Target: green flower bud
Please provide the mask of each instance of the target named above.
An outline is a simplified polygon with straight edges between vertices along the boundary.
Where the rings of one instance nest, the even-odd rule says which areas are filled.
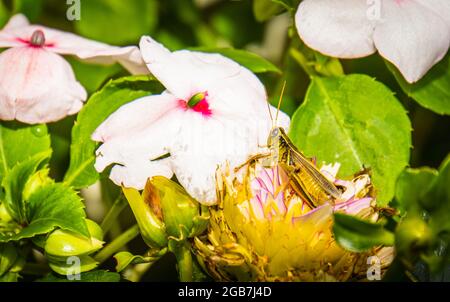
[[[168,235],[178,239],[183,239],[196,236],[200,234],[206,229],[209,217],[204,216],[208,212],[206,208],[200,207],[199,203],[189,195],[187,193],[184,188],[167,178],[158,176],[151,179],[147,185],[144,195],[161,209],[162,217],[165,224]]]
[[[89,232],[91,236],[92,237],[100,241],[103,241],[104,237],[103,231],[101,227],[96,223],[93,221],[89,219],[85,219],[87,226]]]
[[[167,246],[167,236],[164,224],[159,217],[160,216],[158,210],[154,211],[152,208],[152,204],[148,202],[144,199],[144,196],[140,194],[138,190],[133,189],[129,188],[123,188],[124,195],[128,201],[131,208],[138,223],[140,230],[141,235],[148,246],[152,248],[161,248]]]
[[[65,261],[60,261],[50,262],[49,265],[52,270],[61,275],[71,275],[90,271],[94,269],[98,266],[98,262],[95,261],[92,257],[86,256],[79,257],[67,257]]]
[[[50,169],[45,169],[37,171],[30,179],[29,178],[25,186],[23,192],[23,196],[24,200],[28,200],[29,198],[39,187],[44,186],[48,184],[53,182],[53,180],[48,176],[49,170]]]
[[[125,188],[123,190],[140,227],[142,237],[147,244],[153,248],[162,248],[167,246],[169,238],[181,241],[185,239],[194,237],[204,232],[207,227],[209,219],[209,210],[205,207],[200,207],[199,203],[187,194],[185,190],[178,184],[164,177],[157,176],[148,181],[143,193],[139,194],[137,190]]]
[[[49,235],[46,241],[44,249],[48,257],[51,261],[64,261],[67,257],[74,256],[83,256],[88,255],[102,248],[103,244],[101,240],[103,236],[101,229],[96,223],[90,220],[86,220],[86,221],[91,238],[87,238],[69,231],[61,230],[56,230]]]
[[[397,228],[396,233],[396,249],[398,254],[404,259],[410,262],[414,262],[420,253],[426,251],[430,245],[432,240],[432,234],[431,230],[425,221],[418,216],[411,216],[402,221]]]

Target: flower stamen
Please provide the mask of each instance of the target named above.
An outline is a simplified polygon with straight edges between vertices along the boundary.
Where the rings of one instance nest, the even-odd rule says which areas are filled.
[[[192,96],[188,102],[186,104],[187,108],[189,108],[197,112],[202,113],[202,115],[206,116],[210,116],[212,112],[210,108],[209,109],[209,104],[207,100],[208,93],[206,92],[202,92],[196,94]]]

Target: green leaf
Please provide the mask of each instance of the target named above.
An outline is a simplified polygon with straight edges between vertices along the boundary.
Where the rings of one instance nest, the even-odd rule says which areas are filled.
[[[10,169],[11,169],[18,163],[24,161],[37,154],[43,152],[48,152],[51,148],[50,135],[49,137],[46,125],[28,126],[22,125],[16,122],[0,122],[0,181]]]
[[[14,219],[20,223],[26,223],[26,202],[23,193],[28,180],[38,169],[42,164],[44,162],[50,158],[51,150],[48,151],[39,153],[31,157],[27,160],[21,162],[15,165],[3,179],[1,184],[5,192],[5,196],[4,201],[9,213],[13,216]]]
[[[22,229],[16,234],[4,234],[0,235],[0,242],[16,241],[27,238],[32,238],[35,236],[49,233],[58,227],[88,237],[89,233],[86,225],[85,218],[84,206],[80,198],[74,190],[62,184],[51,184],[38,188],[30,197],[28,203],[28,218],[29,224]]]
[[[245,50],[241,50],[230,48],[222,48],[200,47],[193,48],[189,48],[190,50],[209,53],[218,53],[233,60],[251,71],[255,73],[264,73],[271,72],[280,74],[282,73],[280,69],[266,59],[254,53]]]
[[[37,281],[40,282],[120,282],[120,276],[118,273],[110,272],[103,270],[91,271],[93,272],[82,273],[80,276],[80,280],[69,280],[61,276],[58,276],[54,274],[50,274],[43,278]]]
[[[427,192],[428,192],[434,179],[437,178],[438,172],[434,169],[425,167],[425,168],[416,169],[408,168],[404,170],[397,180],[394,206],[403,214],[410,210],[416,210],[420,206],[419,202],[422,196]]]
[[[82,2],[81,9],[81,19],[75,23],[76,30],[81,34],[89,38],[102,41],[108,43],[121,45],[125,43],[137,43],[142,35],[148,34],[153,31],[157,23],[158,13],[158,3],[154,0],[129,0],[125,1],[121,0],[91,0]]]
[[[439,114],[446,115],[450,115],[450,51],[445,58],[431,69],[423,78],[416,83],[412,84],[408,83],[395,66],[388,62],[386,62],[389,69],[394,75],[397,81],[405,93],[416,101],[422,106]]]
[[[271,0],[253,0],[253,10],[255,17],[258,21],[263,22],[280,13],[285,9],[282,5],[276,3]]]
[[[367,251],[373,247],[382,245],[389,246],[395,245],[394,234],[384,229],[383,225],[371,223],[352,216],[339,213],[334,213],[334,221],[333,230],[336,241],[344,248],[350,251],[359,252]]]
[[[333,78],[313,78],[304,101],[293,117],[291,125],[290,135],[295,145],[309,157],[316,156],[319,163],[323,161],[330,163],[338,162],[342,164],[338,177],[348,177],[366,167],[371,168],[373,184],[377,192],[377,199],[380,205],[385,205],[394,197],[396,180],[409,161],[411,141],[411,125],[405,110],[387,87],[371,78],[364,75],[351,75]]]
[[[99,175],[94,167],[96,143],[91,140],[91,135],[100,124],[110,115],[123,105],[142,97],[150,95],[155,92],[160,92],[164,89],[159,83],[151,79],[147,76],[133,76],[110,81],[103,89],[93,95],[88,102],[79,113],[76,123],[72,131],[71,156],[69,168],[64,179],[65,183],[76,188],[83,188],[93,184],[99,179]]]

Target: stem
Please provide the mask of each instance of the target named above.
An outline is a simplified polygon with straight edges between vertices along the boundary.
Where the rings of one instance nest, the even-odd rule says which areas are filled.
[[[123,194],[120,194],[116,199],[106,215],[101,224],[101,227],[104,233],[105,234],[109,232],[116,221],[121,212],[126,208],[127,204],[123,198]]]
[[[178,268],[179,278],[181,282],[193,282],[193,261],[191,252],[187,243],[180,246],[174,244],[171,249],[175,256],[177,260]]]
[[[111,256],[132,240],[139,235],[140,231],[138,225],[136,224],[127,230],[115,239],[101,250],[94,258],[97,261],[101,264],[111,257]]]
[[[294,48],[289,49],[289,53],[291,56],[302,68],[310,77],[314,77],[317,76],[317,72],[308,64],[308,60],[307,59],[301,52]]]
[[[127,279],[128,280],[132,282],[139,282],[145,274],[152,266],[156,261],[154,262],[139,264],[138,264],[126,271],[125,275]]]

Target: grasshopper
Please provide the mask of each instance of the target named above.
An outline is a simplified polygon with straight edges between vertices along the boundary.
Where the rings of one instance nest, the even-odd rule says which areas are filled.
[[[274,127],[270,133],[267,144],[271,151],[269,165],[266,161],[266,166],[272,166],[277,163],[288,176],[290,181],[289,183],[292,189],[303,198],[306,203],[313,209],[327,202],[334,204],[334,201],[340,197],[341,193],[336,186],[323,175],[310,160],[305,157],[295,146],[290,140],[282,127]]]
[[[276,126],[281,103],[285,88],[286,83],[284,83],[277,111],[277,115],[274,121],[269,107],[269,111],[273,125],[267,141],[267,146],[270,150],[270,154],[261,154],[249,159],[250,162],[262,158],[266,160],[262,163],[266,167],[273,167],[275,164],[282,168],[289,178],[289,185],[311,208],[315,208],[327,202],[334,204],[336,199],[340,199],[341,193],[337,187],[323,175],[309,159],[304,156],[292,142],[282,127]]]

